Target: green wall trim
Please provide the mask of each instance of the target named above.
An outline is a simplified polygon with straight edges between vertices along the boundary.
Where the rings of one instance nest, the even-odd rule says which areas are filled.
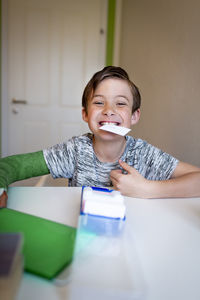
[[[116,0],[108,0],[108,8],[107,27],[107,32],[106,51],[106,66],[114,64],[113,63],[114,46],[114,42],[115,24],[115,16],[116,4]]]

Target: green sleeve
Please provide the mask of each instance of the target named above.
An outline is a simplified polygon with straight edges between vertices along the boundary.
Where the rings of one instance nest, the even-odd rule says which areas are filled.
[[[16,181],[27,179],[32,177],[41,176],[49,173],[49,170],[44,159],[43,152],[44,151],[37,151],[39,152],[35,152],[26,154],[22,154],[10,156],[3,158],[0,159],[0,188],[4,188],[6,191],[10,183],[11,184]]]

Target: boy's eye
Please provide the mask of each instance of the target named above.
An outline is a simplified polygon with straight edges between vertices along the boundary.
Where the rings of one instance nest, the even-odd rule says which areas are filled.
[[[117,105],[120,106],[125,106],[127,104],[124,102],[117,102]]]
[[[93,104],[98,105],[103,105],[103,101],[97,101],[97,100],[93,102]]]

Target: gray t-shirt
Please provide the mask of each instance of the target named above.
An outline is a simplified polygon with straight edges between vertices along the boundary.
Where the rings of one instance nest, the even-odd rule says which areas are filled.
[[[110,179],[110,172],[111,170],[120,168],[118,162],[112,163],[104,163],[99,161],[94,152],[92,139],[93,135],[89,133],[84,135],[73,137],[69,140],[61,144],[58,144],[50,148],[43,150],[44,157],[51,174],[55,178],[69,178],[69,186],[88,186],[111,187],[112,183]],[[130,136],[126,136],[126,147],[120,159],[124,161],[135,168],[141,175],[150,180],[162,180],[169,179],[177,165],[178,161],[177,159],[155,147],[140,139],[136,139]]]

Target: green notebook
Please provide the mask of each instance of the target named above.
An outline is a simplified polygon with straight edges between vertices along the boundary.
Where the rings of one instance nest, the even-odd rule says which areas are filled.
[[[24,240],[23,250],[22,252],[24,256],[24,269],[29,272],[51,279],[53,278],[69,264],[71,263],[73,256],[76,234],[76,229],[72,227],[41,218],[6,208],[2,208],[0,211],[0,233],[15,232],[19,232],[23,234]]]

